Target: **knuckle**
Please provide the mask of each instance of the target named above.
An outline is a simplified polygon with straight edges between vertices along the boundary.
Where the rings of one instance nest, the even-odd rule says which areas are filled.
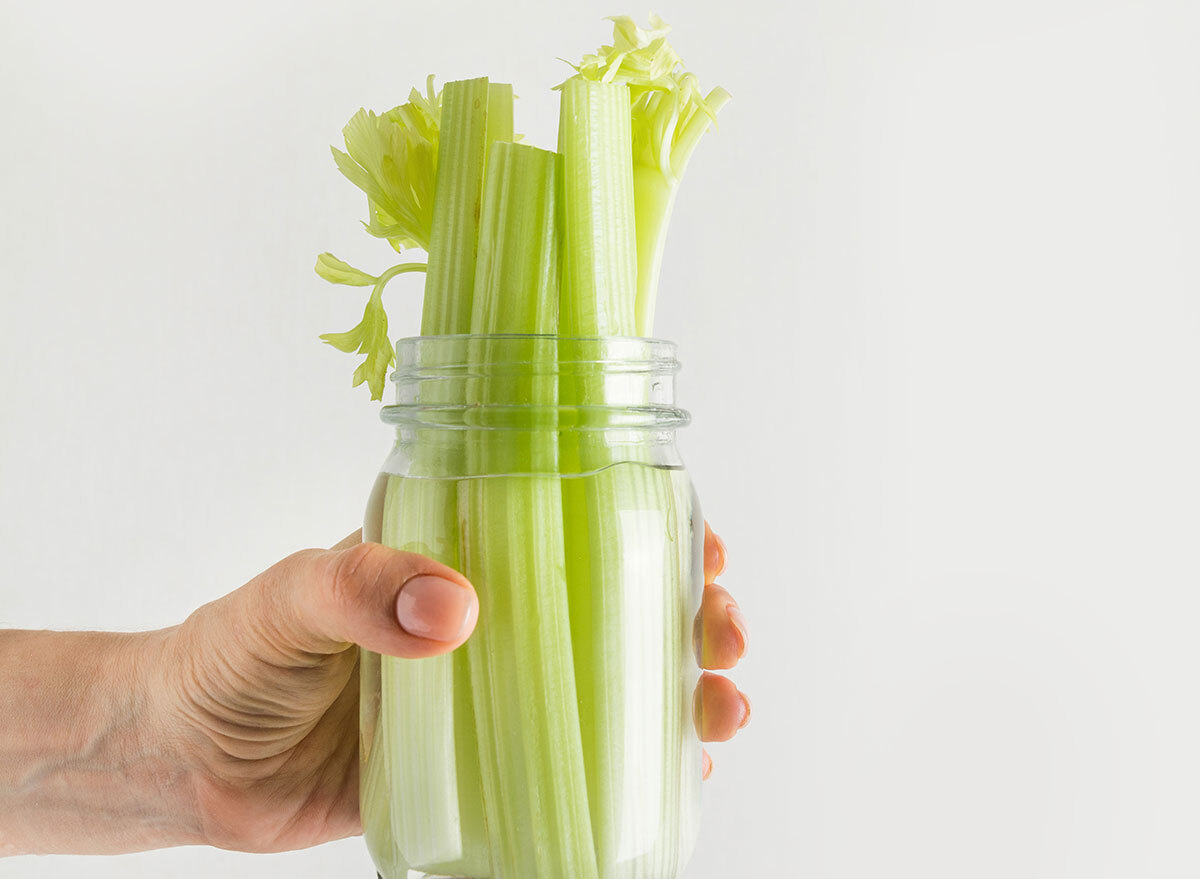
[[[395,551],[380,544],[372,543],[362,543],[337,552],[328,585],[331,599],[335,607],[346,609],[359,607],[384,579],[391,579],[389,573],[395,566]]]

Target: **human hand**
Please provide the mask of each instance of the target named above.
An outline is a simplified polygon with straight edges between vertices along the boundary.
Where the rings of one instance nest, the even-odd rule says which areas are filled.
[[[197,610],[162,642],[152,667],[166,747],[186,766],[194,795],[195,821],[203,841],[219,847],[260,852],[289,850],[361,833],[358,805],[358,645],[386,655],[414,658],[443,654],[464,643],[474,626],[479,607],[472,587],[462,575],[425,557],[359,541],[357,533],[330,550],[307,550],[286,558],[234,592]],[[695,626],[696,657],[705,669],[731,669],[745,651],[745,622],[729,594],[714,582],[725,563],[725,547],[706,525],[704,598]],[[749,721],[749,703],[728,678],[705,671],[698,684],[694,704],[698,732],[705,741],[726,741]],[[705,752],[703,776],[713,765]]]

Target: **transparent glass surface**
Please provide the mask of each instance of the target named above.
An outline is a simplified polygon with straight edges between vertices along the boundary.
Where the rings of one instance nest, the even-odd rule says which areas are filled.
[[[363,535],[399,549],[425,554],[465,572],[480,596],[480,620],[468,643],[446,656],[411,661],[363,652],[361,671],[361,805],[367,846],[383,879],[429,876],[501,879],[673,879],[681,874],[696,839],[702,759],[691,706],[698,675],[692,637],[703,586],[703,520],[695,494],[675,447],[675,431],[688,417],[674,406],[675,347],[657,340],[462,336],[402,340],[399,344],[395,404],[384,409],[384,420],[396,427],[396,442],[371,493]]]

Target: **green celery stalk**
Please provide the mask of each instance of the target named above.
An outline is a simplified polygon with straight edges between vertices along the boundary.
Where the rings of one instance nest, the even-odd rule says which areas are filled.
[[[575,673],[584,750],[587,788],[599,874],[607,879],[616,860],[619,829],[621,754],[620,705],[623,689],[619,607],[609,606],[608,598],[621,595],[618,514],[593,476],[579,475],[602,471],[614,462],[600,437],[578,430],[563,435],[562,473],[577,475],[562,481],[563,528]],[[594,83],[573,76],[562,85],[558,149],[563,157],[562,199],[564,254],[560,309],[564,334],[583,336],[633,334],[636,287],[636,240],[634,234],[628,87],[620,84]],[[604,404],[604,380],[587,366],[586,343],[569,342],[566,353],[581,361],[568,370],[560,394],[564,407],[574,407],[581,417],[588,407]]]
[[[562,473],[578,475],[563,479],[564,534],[573,649],[588,791],[599,872],[606,879],[675,874],[687,818],[679,809],[684,762],[680,744],[689,730],[680,649],[691,640],[683,622],[681,573],[669,564],[677,532],[669,520],[678,520],[671,472],[651,466],[644,445],[616,448],[602,431],[575,431],[562,445]],[[631,160],[630,95],[628,86],[572,78],[563,83],[559,146],[563,154],[564,280],[559,309],[574,335],[637,335],[638,243],[636,236],[635,179]],[[560,397],[581,421],[604,418],[602,407],[613,404],[599,369],[588,364],[603,350],[600,342],[568,342],[562,358],[572,379],[564,379]]]
[[[391,755],[392,826],[399,847],[413,867],[439,873],[485,877],[492,873],[483,809],[469,660],[464,650],[446,656],[419,661],[383,657],[384,710],[390,721],[387,748]],[[453,334],[469,332],[480,204],[486,155],[492,139],[512,135],[512,87],[478,79],[448,83],[443,87],[437,175],[422,324],[425,334]],[[458,569],[460,562],[457,479],[466,465],[461,431],[425,427],[418,439],[410,477],[392,477],[385,509],[385,543],[419,552]],[[463,402],[458,388],[432,387],[422,394],[422,403],[454,405]]]
[[[496,879],[597,879],[575,692],[562,538],[563,522],[554,424],[546,421],[558,402],[553,338],[479,340],[472,361],[483,364],[480,377],[470,385],[470,403],[480,405],[483,417],[508,423],[479,425],[498,429],[474,431],[467,441],[471,477],[460,482],[463,570],[480,594],[479,623],[467,646],[471,667],[487,828]],[[475,279],[472,333],[554,333],[558,321],[558,243],[556,231],[557,155],[528,146],[498,143],[489,158]],[[530,375],[509,376],[498,360],[500,352],[531,363]],[[537,407],[514,423],[503,408],[489,415],[488,405],[517,403]]]
[[[658,283],[669,221],[680,181],[695,148],[713,118],[731,96],[719,87],[712,90],[704,101],[704,109],[695,107],[673,141],[659,142],[650,133],[665,126],[647,118],[645,99],[637,103],[631,113],[633,125],[642,127],[642,137],[649,142],[648,147],[636,152],[633,167],[637,260],[636,333],[644,337],[652,334]],[[670,119],[671,130],[675,131],[679,119]]]
[[[455,875],[487,876],[490,870],[484,825],[467,658],[462,650],[451,654],[416,660],[382,657],[383,724],[390,778],[392,835],[407,864],[422,870]],[[446,504],[447,494],[453,501],[454,479],[389,477],[382,524],[388,546],[428,556],[456,568],[459,564],[457,534],[455,504]]]
[[[591,715],[592,738],[584,743],[596,760],[598,788],[594,804],[599,862],[604,879],[628,879],[676,875],[689,827],[687,809],[680,810],[681,796],[697,773],[698,745],[691,730],[690,697],[695,679],[684,651],[691,640],[687,606],[687,572],[678,564],[679,542],[690,539],[689,499],[679,488],[686,483],[683,473],[636,462],[623,462],[581,479],[589,513],[588,607],[572,607],[574,625],[594,632],[593,651],[588,661],[577,657],[577,672],[590,678]]]
[[[561,296],[561,331],[565,336],[632,335],[635,331],[634,310],[637,276],[629,95],[628,87],[620,83],[599,83],[573,76],[563,84],[560,107],[559,150],[563,157],[563,282]]]
[[[390,737],[382,730],[386,723],[384,716],[377,711],[375,715],[375,726],[369,731],[364,727],[360,741],[360,803],[364,826],[364,838],[373,861],[386,877],[406,875],[408,867],[400,853],[392,828],[389,750],[386,744]],[[359,673],[363,695],[381,692],[381,672],[380,655],[361,650]]]
[[[512,84],[488,83],[488,110],[486,128],[486,140],[489,145],[498,142],[511,142],[515,140],[513,105],[514,97]]]
[[[466,333],[470,319],[477,237],[477,223],[486,157],[490,91],[487,77],[447,83],[442,90],[441,123],[431,232],[421,328],[422,335]]]

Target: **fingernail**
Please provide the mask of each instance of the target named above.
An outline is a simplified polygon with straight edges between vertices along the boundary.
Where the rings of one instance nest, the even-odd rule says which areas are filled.
[[[745,693],[738,692],[743,702],[744,708],[744,716],[738,728],[739,730],[745,728],[751,720],[751,703]]]
[[[735,604],[730,603],[726,608],[726,613],[736,632],[739,640],[739,647],[738,658],[741,659],[745,654],[748,643],[748,632],[746,620],[739,607]]]
[[[713,763],[711,757],[705,750],[702,754],[702,779],[707,780],[711,775],[713,768]]]
[[[726,565],[727,551],[723,541],[711,528],[706,521],[705,526],[706,537],[705,542],[705,549],[706,557],[705,562],[706,584],[713,582],[716,576],[720,575],[724,570]]]
[[[434,575],[418,575],[405,582],[396,598],[396,616],[401,627],[411,635],[436,641],[453,642],[462,636],[468,624],[474,605],[474,600],[470,591],[457,583]]]

